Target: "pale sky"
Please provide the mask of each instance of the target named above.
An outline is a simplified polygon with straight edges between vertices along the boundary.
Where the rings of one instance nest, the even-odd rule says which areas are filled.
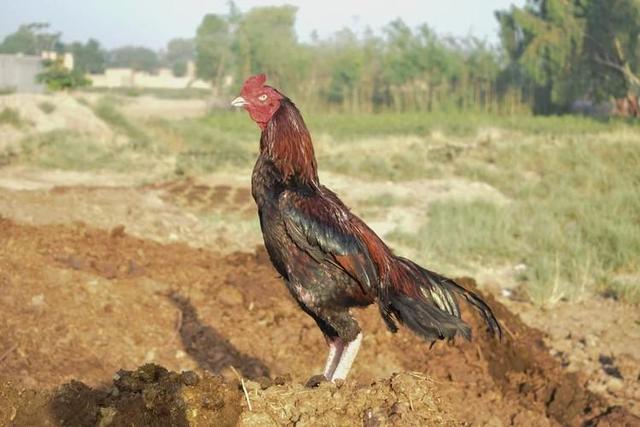
[[[63,41],[85,41],[90,37],[97,38],[107,49],[125,45],[141,45],[156,49],[163,48],[170,39],[176,37],[192,37],[203,16],[208,13],[224,14],[228,11],[227,0],[0,0],[0,40],[10,33],[15,31],[20,24],[31,22],[50,22],[53,30],[63,32]],[[496,43],[498,26],[494,16],[494,10],[507,8],[512,4],[523,5],[525,0],[381,0],[364,1],[343,0],[236,0],[236,5],[244,12],[255,6],[291,4],[298,7],[296,29],[300,40],[308,41],[312,31],[317,30],[321,39],[344,27],[349,27],[358,32],[369,26],[377,31],[389,22],[399,17],[413,27],[425,22],[440,34],[458,36],[473,35]]]

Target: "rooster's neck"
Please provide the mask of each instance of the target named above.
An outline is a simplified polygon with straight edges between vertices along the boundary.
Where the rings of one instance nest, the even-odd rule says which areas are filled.
[[[300,113],[294,104],[284,97],[279,108],[268,123],[262,133],[260,148],[260,155],[272,161],[282,176],[283,182],[294,180],[299,183],[315,187],[319,186],[316,161],[311,136]]]

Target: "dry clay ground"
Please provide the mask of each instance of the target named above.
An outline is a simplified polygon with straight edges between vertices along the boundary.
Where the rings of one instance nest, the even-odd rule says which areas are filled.
[[[124,177],[93,178],[75,174],[58,175],[4,170],[0,182],[0,425],[465,425],[640,425],[638,400],[640,330],[638,309],[599,299],[574,305],[564,304],[544,312],[523,302],[499,300],[483,292],[506,329],[502,342],[487,338],[474,314],[465,309],[464,315],[476,329],[473,342],[440,343],[432,348],[406,331],[393,335],[386,331],[374,307],[356,313],[366,335],[349,381],[308,390],[302,386],[308,377],[321,371],[326,348],[318,328],[295,305],[268,262],[256,225],[230,230],[220,219],[233,217],[237,221],[255,225],[255,212],[245,183],[224,177],[200,181],[189,180],[134,186]],[[546,333],[526,325],[507,306],[515,309]],[[475,287],[473,279],[462,279],[467,286]]]

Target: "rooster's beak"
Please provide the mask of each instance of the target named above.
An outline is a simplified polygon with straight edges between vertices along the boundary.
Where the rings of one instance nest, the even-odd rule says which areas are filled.
[[[236,98],[231,102],[231,104],[232,106],[237,107],[242,107],[248,104],[246,100],[242,97],[240,96]]]

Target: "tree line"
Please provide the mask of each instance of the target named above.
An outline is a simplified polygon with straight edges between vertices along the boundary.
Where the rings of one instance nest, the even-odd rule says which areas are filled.
[[[162,66],[171,68],[175,75],[185,75],[187,61],[195,61],[197,76],[211,82],[216,94],[234,94],[246,76],[261,72],[266,73],[273,84],[286,89],[287,93],[308,105],[335,111],[477,111],[510,113],[529,111],[539,114],[565,113],[577,105],[592,106],[605,101],[614,101],[620,113],[637,116],[640,90],[640,0],[527,0],[525,5],[494,12],[500,26],[500,45],[493,46],[474,37],[460,38],[438,35],[426,23],[413,29],[399,19],[392,21],[379,32],[368,30],[358,34],[346,28],[322,40],[314,34],[309,42],[299,42],[295,32],[296,8],[291,6],[256,7],[242,14],[232,1],[227,14],[206,14],[191,39],[172,39],[160,53],[138,45],[104,50],[96,40],[63,44],[58,33],[50,33],[45,23],[23,26],[0,44],[0,52],[34,53],[45,48],[72,52],[79,72],[101,72],[107,67],[129,67],[140,70],[152,71]]]

